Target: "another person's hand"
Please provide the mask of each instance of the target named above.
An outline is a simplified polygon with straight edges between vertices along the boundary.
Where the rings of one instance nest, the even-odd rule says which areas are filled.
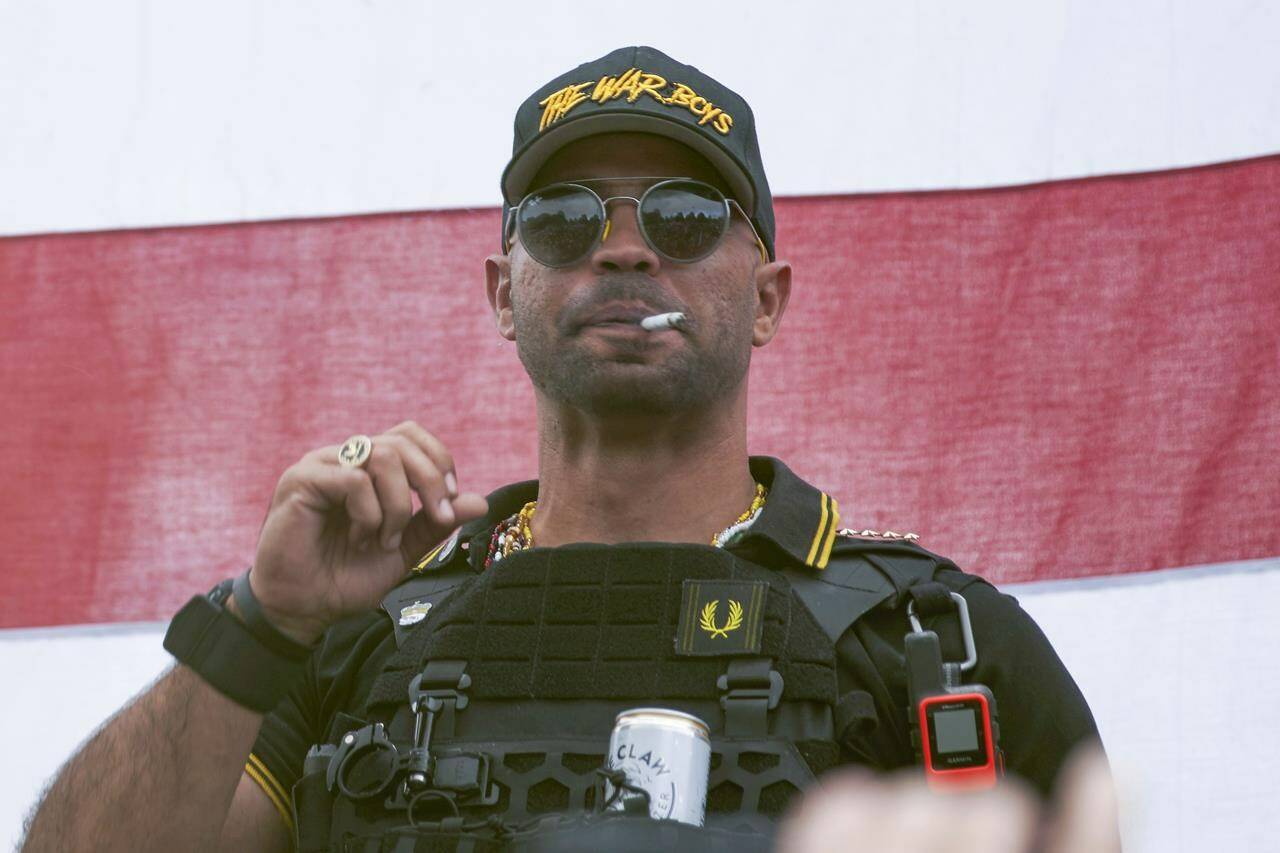
[[[822,788],[805,797],[801,808],[783,824],[777,849],[783,853],[889,853],[1093,853],[1120,853],[1116,798],[1107,762],[1099,748],[1078,749],[1064,769],[1053,805],[1043,809],[1035,796],[1015,780],[1007,778],[994,790],[979,793],[955,794],[931,792],[918,772],[880,779],[864,773],[841,772],[825,780]]]
[[[282,631],[305,644],[314,640],[331,624],[349,613],[374,608],[417,560],[461,524],[483,515],[488,507],[483,495],[458,492],[452,457],[441,441],[410,420],[372,438],[372,454],[362,468],[340,465],[337,446],[322,447],[307,454],[280,477],[260,537],[249,582],[268,619]],[[423,507],[414,513],[412,496],[416,493]]]

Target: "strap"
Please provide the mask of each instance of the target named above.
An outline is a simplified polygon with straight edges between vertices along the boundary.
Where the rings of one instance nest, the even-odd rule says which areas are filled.
[[[232,593],[244,624],[259,641],[280,655],[291,658],[305,658],[319,645],[318,641],[310,646],[301,644],[279,631],[267,618],[260,603],[254,594],[250,582],[251,567],[233,581]]]
[[[938,569],[955,567],[953,563],[911,543],[892,541],[870,541],[838,538],[827,567],[822,572],[788,567],[783,571],[793,590],[834,644],[857,620],[877,607],[889,603],[896,604],[912,585],[930,582]]]
[[[307,659],[286,657],[261,642],[238,618],[226,611],[222,605],[230,591],[232,583],[229,579],[206,595],[193,597],[172,620],[164,638],[164,648],[222,694],[249,709],[264,713],[273,709],[305,669]]]
[[[329,850],[330,832],[334,799],[332,792],[326,787],[326,772],[322,770],[303,775],[292,789],[293,812],[297,834],[295,850],[299,853],[322,853]]]
[[[397,648],[402,647],[412,629],[429,618],[431,609],[439,604],[462,582],[475,574],[469,567],[465,559],[459,558],[457,565],[439,567],[428,573],[411,575],[386,595],[381,606],[390,619],[394,631]]]
[[[923,618],[952,614],[955,610],[955,605],[951,597],[951,590],[943,584],[935,581],[917,582],[907,588],[907,593],[914,603],[916,612]]]
[[[772,668],[772,658],[738,658],[730,661],[725,674],[717,679],[717,686],[721,692],[720,703],[724,711],[724,732],[727,737],[761,737],[768,734],[768,711],[776,708],[784,688],[782,676]]]
[[[896,595],[898,588],[888,574],[865,558],[862,549],[851,550],[843,543],[837,543],[842,546],[832,551],[827,568],[819,573],[809,569],[786,568],[784,572],[793,590],[833,643],[837,642],[849,627],[862,616]]]
[[[832,642],[835,643],[856,620],[895,595],[895,586],[866,562],[842,560],[833,554],[826,570],[819,574],[807,569],[785,569],[784,572],[793,590]]]
[[[878,716],[871,694],[864,690],[854,689],[843,694],[834,708],[834,728],[838,743],[846,744],[860,736],[868,734],[878,725]]]
[[[941,624],[958,626],[958,636],[963,646],[962,662],[947,662],[948,683],[959,683],[960,672],[972,669],[977,664],[977,653],[970,622],[967,603],[962,594],[953,591],[940,583],[930,582],[915,584],[907,590],[909,600],[907,611],[909,624],[913,633],[925,630],[920,617],[933,617],[935,621],[940,617],[952,617]],[[944,631],[949,635],[955,632]]]

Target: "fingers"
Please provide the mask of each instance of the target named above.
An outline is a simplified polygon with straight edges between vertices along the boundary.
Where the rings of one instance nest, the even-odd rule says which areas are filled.
[[[1023,853],[1034,836],[1037,812],[1031,794],[1007,779],[995,790],[968,794],[935,792],[915,773],[890,777],[873,777],[866,773],[846,772],[825,779],[821,788],[806,796],[801,809],[784,823],[778,848],[786,853],[816,853],[850,850],[851,839],[857,839],[858,849],[931,853],[982,851],[986,853]]]
[[[375,536],[384,550],[400,549],[406,534],[412,526],[412,540],[402,550],[412,553],[423,547],[429,547],[460,524],[482,515],[488,506],[480,496],[472,494],[464,501],[458,491],[453,459],[443,442],[411,420],[374,437],[371,455],[362,469],[354,469],[369,480],[379,508],[378,523],[370,528],[366,489],[360,488],[359,519],[353,516],[349,539],[353,544]],[[330,467],[337,466],[336,448],[325,448],[317,452]],[[412,497],[418,495],[422,510],[415,515]]]
[[[279,492],[296,495],[307,500],[307,489],[294,487],[308,487],[320,496],[322,505],[318,509],[335,506],[344,508],[349,518],[348,541],[360,541],[376,534],[383,522],[382,507],[371,478],[362,469],[325,464],[316,459],[304,457],[303,461],[289,470],[281,480]],[[331,450],[336,459],[336,447],[323,450]]]
[[[400,451],[412,484],[418,493],[424,509],[436,523],[451,528],[458,523],[450,501],[459,495],[452,456],[441,441],[414,422],[406,421],[390,430],[379,438],[396,446]]]
[[[374,486],[382,512],[382,523],[377,531],[379,544],[387,551],[398,547],[402,531],[412,512],[412,497],[406,471],[408,461],[402,457],[403,450],[394,446],[383,436],[381,441],[375,438],[371,455],[364,469]],[[358,539],[349,540],[354,544]]]
[[[967,794],[933,792],[916,773],[886,778],[848,771],[825,778],[821,788],[806,796],[799,811],[784,821],[777,848],[785,853],[818,853],[850,849],[848,840],[856,838],[860,849],[930,853],[981,851],[985,853],[1018,852],[1032,849],[1042,809],[1033,794],[1014,777],[1005,777],[995,789]],[[1063,772],[1057,792],[1055,806],[1042,838],[1045,853],[1120,853],[1117,800],[1105,757],[1099,747],[1091,746],[1075,752]]]
[[[1044,849],[1049,853],[1118,853],[1121,849],[1117,797],[1106,757],[1099,746],[1091,745],[1076,749],[1063,770],[1057,788],[1055,813],[1047,828]]]
[[[452,502],[455,518],[455,524],[445,527],[424,511],[420,511],[414,515],[404,529],[401,550],[406,567],[414,564],[425,554],[437,545],[455,527],[484,516],[489,511],[486,499],[478,494],[465,492],[458,495]]]
[[[876,794],[875,783],[868,774],[857,771],[845,771],[824,778],[822,786],[803,797],[801,808],[789,816],[780,829],[777,849],[783,853],[823,853],[842,849],[846,839],[861,838],[866,829],[860,817]]]
[[[453,458],[451,454],[440,440],[413,421],[406,421],[388,431],[390,433],[403,435],[416,445],[431,461],[442,476],[448,497],[453,498],[459,496]]]
[[[399,550],[408,565],[414,562],[460,525],[483,516],[488,510],[487,502],[480,494],[459,492],[452,456],[440,440],[410,420],[374,437],[369,458],[360,469],[339,464],[337,445],[312,450],[282,478],[277,490],[276,501],[295,495],[313,510],[325,512],[337,507],[345,508],[350,521],[346,536],[352,546],[374,541],[383,551]],[[422,508],[415,512],[413,496],[417,495]]]

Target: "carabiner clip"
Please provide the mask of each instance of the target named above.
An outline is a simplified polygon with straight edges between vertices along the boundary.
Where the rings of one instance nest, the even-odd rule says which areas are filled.
[[[955,592],[951,592],[950,597],[956,605],[958,612],[966,658],[959,664],[961,672],[967,672],[976,666],[978,658],[966,600],[963,596]],[[916,613],[914,600],[908,600],[907,615],[911,626],[914,632],[920,633],[924,630]]]

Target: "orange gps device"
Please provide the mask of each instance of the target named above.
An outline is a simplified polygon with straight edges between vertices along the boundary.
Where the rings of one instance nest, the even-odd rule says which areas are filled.
[[[912,741],[929,785],[936,790],[957,791],[992,788],[1003,773],[1003,757],[999,748],[999,729],[995,697],[985,685],[962,683],[963,672],[976,666],[977,657],[965,601],[958,593],[949,593],[960,620],[966,655],[964,662],[943,662],[938,634],[922,628],[912,606],[907,609],[912,630],[905,638]]]
[[[992,728],[991,702],[983,692],[966,692],[940,695],[921,699],[917,704],[918,724],[921,735],[922,759],[927,780],[933,788],[947,790],[991,788],[996,784],[1000,762]]]

